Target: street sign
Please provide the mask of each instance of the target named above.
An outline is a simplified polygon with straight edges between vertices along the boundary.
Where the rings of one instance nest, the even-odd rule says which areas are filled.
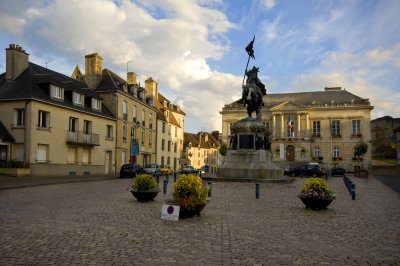
[[[171,205],[165,204],[162,206],[161,219],[163,220],[167,220],[178,221],[179,219],[180,206],[176,205]]]

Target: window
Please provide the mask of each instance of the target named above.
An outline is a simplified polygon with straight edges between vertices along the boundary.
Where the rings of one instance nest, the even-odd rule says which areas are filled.
[[[76,132],[78,127],[78,119],[73,117],[70,117],[69,120],[69,132]]]
[[[171,135],[171,125],[168,125],[168,135]]]
[[[122,141],[125,142],[126,142],[127,136],[127,125],[125,124],[123,124],[122,129]]]
[[[164,165],[164,156],[161,156],[161,165]]]
[[[165,128],[166,124],[164,121],[162,124],[162,133],[165,133]]]
[[[100,110],[101,104],[99,103],[101,103],[99,99],[94,98],[93,97],[91,101],[92,107],[92,109],[96,110]]]
[[[289,121],[287,127],[287,137],[295,137],[295,126],[293,121]]]
[[[72,147],[69,147],[68,150],[68,154],[67,163],[75,163],[76,161],[76,148]]]
[[[123,116],[123,120],[127,120],[127,115],[128,117],[127,112],[127,102],[124,100],[122,103],[122,110]]]
[[[133,122],[136,122],[137,120],[137,107],[135,104],[133,107]]]
[[[179,128],[175,127],[175,137],[177,137],[178,129]]]
[[[0,145],[0,161],[7,161],[7,153],[8,147],[5,145]]]
[[[168,155],[167,160],[167,165],[170,165],[170,157]]]
[[[111,125],[107,125],[106,128],[106,135],[107,133],[106,138],[109,139],[113,139],[113,126]]]
[[[24,161],[24,144],[22,143],[18,143],[16,144],[15,145],[15,159],[18,161]]]
[[[152,133],[153,132],[149,131],[149,147],[153,146],[152,145]]]
[[[175,141],[174,146],[174,151],[176,154],[177,150],[177,143]]]
[[[84,97],[83,94],[75,92],[73,92],[73,103],[77,105],[83,105],[83,104],[84,100],[83,102]]]
[[[171,143],[171,141],[168,141],[168,146],[167,147],[168,151],[170,151]]]
[[[144,144],[145,140],[145,133],[144,129],[142,129],[141,136],[141,143]]]
[[[357,135],[361,134],[361,121],[359,120],[352,120],[352,133],[353,135]]]
[[[38,127],[43,128],[49,128],[49,113],[44,111],[39,110],[38,123]]]
[[[337,158],[340,157],[340,148],[338,147],[334,147],[333,152],[333,157]]]
[[[89,164],[90,162],[90,150],[88,149],[84,149],[86,148],[82,149],[82,163],[85,164]]]
[[[47,162],[48,154],[48,145],[44,144],[38,144],[37,157],[36,161],[39,162]]]
[[[332,121],[331,130],[331,134],[334,136],[340,136],[340,120],[334,120]]]
[[[145,111],[143,108],[142,113],[142,125],[144,128],[146,124],[145,121]]]
[[[162,139],[161,146],[161,150],[163,150],[164,152],[165,148],[165,141],[166,140]]]
[[[53,85],[51,85],[51,97],[54,98],[62,100],[63,98],[63,89],[60,87]]]
[[[14,116],[14,125],[17,126],[24,126],[25,124],[25,110],[23,109],[15,109]]]
[[[313,121],[313,125],[312,132],[314,136],[320,136],[321,125],[320,121]]]
[[[91,134],[92,130],[92,122],[87,120],[84,120],[84,124],[83,131],[84,134]]]
[[[315,147],[314,150],[314,157],[320,157],[320,148],[319,147]]]
[[[152,117],[152,113],[149,113],[149,128],[152,129],[153,127]]]

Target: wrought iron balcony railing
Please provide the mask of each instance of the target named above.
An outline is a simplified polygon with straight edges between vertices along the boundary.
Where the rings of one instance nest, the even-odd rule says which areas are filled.
[[[85,132],[81,131],[73,131],[75,132],[68,131],[67,134],[67,143],[72,144],[82,145],[87,146],[98,146],[100,145],[99,140],[99,134],[95,134],[91,133],[87,134]]]

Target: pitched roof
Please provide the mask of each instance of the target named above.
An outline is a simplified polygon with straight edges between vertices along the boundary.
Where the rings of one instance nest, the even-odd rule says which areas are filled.
[[[34,99],[43,101],[54,104],[60,105],[74,109],[108,117],[113,118],[112,114],[103,104],[100,112],[94,110],[85,102],[84,106],[77,106],[72,104],[71,100],[66,97],[61,101],[51,98],[49,91],[49,83],[64,88],[64,94],[72,93],[72,91],[81,93],[90,98],[102,99],[95,91],[88,89],[85,83],[62,74],[29,62],[28,67],[14,80],[10,81],[6,80],[6,73],[0,74],[0,101],[9,100],[13,100]]]
[[[184,132],[184,145],[187,146],[191,143],[192,147],[199,147],[204,149],[217,148],[219,147],[219,143],[212,135],[212,134],[206,132],[202,132],[196,133],[198,134]]]
[[[326,88],[325,91],[304,92],[290,93],[286,93],[268,94],[263,96],[263,100],[265,108],[270,109],[281,104],[290,102],[302,105],[306,107],[320,107],[325,105],[338,104],[353,104],[354,102],[361,103],[365,105],[369,106],[369,100],[357,96],[346,90],[337,89],[333,90],[329,90],[329,88]],[[225,105],[224,109],[228,109],[233,107],[244,106],[238,102],[238,100],[230,104]]]

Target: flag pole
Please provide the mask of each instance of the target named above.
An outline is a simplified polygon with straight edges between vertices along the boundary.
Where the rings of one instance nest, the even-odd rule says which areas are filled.
[[[245,71],[242,83],[242,87],[244,84],[244,82],[245,78],[249,63],[250,58],[250,54],[248,57],[248,58]]]
[[[254,34],[253,39],[248,45],[246,48],[246,52],[248,53],[248,58],[245,71],[242,83],[242,87],[244,84],[244,82],[245,78],[249,63],[250,59],[250,57],[253,57],[254,59],[254,52],[253,47],[255,39],[255,35]]]

